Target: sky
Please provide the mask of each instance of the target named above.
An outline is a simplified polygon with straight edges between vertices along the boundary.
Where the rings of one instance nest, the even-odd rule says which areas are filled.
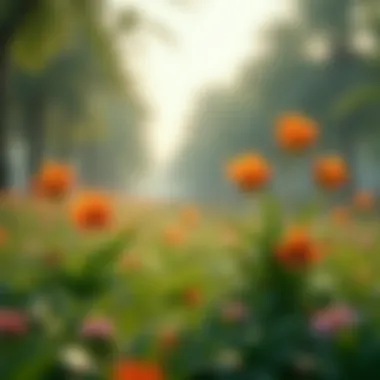
[[[148,27],[142,28],[140,33],[133,40],[120,46],[130,66],[132,56],[133,64],[141,91],[151,110],[151,116],[145,127],[151,156],[152,170],[156,172],[165,168],[174,157],[186,137],[186,128],[191,119],[191,113],[196,105],[199,94],[213,86],[232,86],[246,60],[262,53],[265,48],[262,43],[261,34],[266,25],[278,19],[293,17],[292,0],[193,0],[193,5],[187,9],[173,6],[174,0],[109,0],[113,10],[131,7],[135,7],[143,11],[146,18],[164,25],[174,37],[175,41],[174,45],[166,42]]]

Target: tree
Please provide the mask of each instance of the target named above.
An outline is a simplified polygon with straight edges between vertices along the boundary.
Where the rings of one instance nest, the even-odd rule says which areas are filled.
[[[0,10],[0,189],[6,188],[8,181],[7,152],[7,122],[8,86],[10,55],[10,48],[12,40],[20,27],[25,21],[31,11],[40,5],[41,0],[32,0],[28,1],[18,0],[9,0],[2,2]]]
[[[29,91],[29,97],[24,93],[24,103],[31,114],[29,135],[33,140],[30,145],[37,147],[43,139],[39,136],[43,130],[41,126],[44,112],[46,96],[54,88],[43,77],[44,73],[49,77],[55,69],[61,67],[59,62],[68,58],[65,54],[77,39],[85,39],[92,50],[92,59],[96,54],[97,69],[103,79],[106,77],[122,89],[127,88],[129,92],[132,86],[125,86],[124,75],[118,65],[118,55],[114,45],[109,42],[114,37],[110,32],[103,19],[103,9],[105,2],[101,0],[69,0],[64,2],[56,0],[8,0],[2,2],[0,26],[0,70],[1,74],[0,83],[0,97],[2,110],[0,117],[0,138],[2,146],[0,161],[0,188],[5,188],[8,182],[6,155],[7,149],[7,119],[6,114],[9,104],[9,97],[11,73],[11,66],[17,65],[26,71],[32,71],[34,75],[26,74],[23,81]],[[34,168],[38,160],[36,151],[41,149],[35,148],[31,161]],[[60,52],[64,52],[58,58],[58,62],[53,60]],[[82,74],[86,73],[82,65]]]
[[[62,137],[60,156],[65,156],[70,150],[76,126],[91,123],[88,119],[100,116],[93,114],[92,98],[95,93],[109,93],[112,97],[125,98],[128,105],[127,109],[141,115],[144,111],[131,75],[121,68],[116,42],[122,37],[127,36],[142,28],[146,28],[167,41],[173,42],[173,34],[164,27],[161,23],[151,19],[135,9],[129,8],[120,11],[119,17],[111,27],[105,23],[104,16],[105,1],[71,0],[65,2],[46,0],[41,0],[28,10],[23,22],[15,26],[12,41],[7,46],[7,54],[12,60],[13,71],[7,74],[7,81],[11,81],[9,88],[3,90],[8,92],[13,89],[12,100],[17,103],[25,116],[24,130],[27,137],[30,153],[29,162],[29,173],[33,173],[39,165],[45,149],[44,144],[46,137],[46,118],[53,108],[57,117],[55,125]],[[95,143],[89,153],[89,161],[98,148]],[[6,140],[2,139],[3,142],[6,148]]]
[[[241,75],[241,79],[233,90],[222,93],[216,89],[198,103],[202,105],[199,112],[190,123],[194,126],[190,132],[190,136],[182,154],[174,164],[173,171],[178,178],[185,177],[192,186],[193,191],[199,196],[205,196],[216,197],[217,195],[230,198],[233,194],[226,183],[223,167],[233,156],[247,150],[259,150],[277,164],[282,163],[276,156],[276,150],[272,141],[273,137],[272,129],[274,118],[281,112],[295,109],[300,110],[307,108],[306,95],[309,90],[318,80],[316,65],[305,58],[303,49],[304,43],[302,33],[291,25],[281,24],[271,28],[266,37],[271,53],[259,60],[251,63]],[[201,132],[202,139],[198,138]],[[281,188],[276,189],[281,192]]]
[[[60,142],[57,153],[60,159],[67,159],[70,153],[72,142],[70,137],[73,133],[73,128],[84,121],[92,118],[89,104],[94,93],[104,91],[111,85],[115,89],[116,82],[111,81],[108,74],[103,73],[103,68],[98,62],[97,55],[94,50],[89,44],[78,36],[78,42],[60,53],[42,69],[37,71],[31,71],[16,67],[12,74],[12,89],[13,99],[24,116],[24,134],[28,143],[30,152],[28,162],[30,176],[37,170],[46,151],[47,135],[47,115],[55,110],[56,117],[49,129],[59,129]]]
[[[378,130],[376,119],[379,120],[379,113],[374,112],[378,107],[380,103],[380,63],[379,59],[380,47],[380,14],[377,13],[376,2],[370,0],[362,3],[360,9],[364,17],[364,22],[362,28],[364,35],[371,43],[370,50],[365,57],[366,70],[372,74],[364,80],[361,81],[351,88],[334,102],[333,113],[338,122],[345,123],[363,114],[369,116],[368,124],[355,127],[353,131],[355,137]]]
[[[319,150],[342,152],[353,168],[354,173],[357,165],[358,138],[369,132],[363,125],[375,126],[379,116],[374,112],[361,112],[344,120],[337,118],[334,110],[336,101],[360,84],[378,81],[378,72],[371,62],[353,47],[352,39],[359,33],[350,21],[355,3],[345,0],[333,1],[308,0],[299,2],[300,16],[297,24],[286,22],[269,26],[265,39],[270,52],[260,60],[251,63],[241,75],[241,79],[233,90],[220,94],[217,88],[210,92],[201,100],[198,113],[191,122],[190,136],[183,150],[173,164],[173,172],[177,179],[183,181],[187,180],[195,193],[227,196],[225,180],[221,168],[230,157],[242,151],[253,149],[259,150],[270,158],[280,176],[274,186],[279,195],[287,193],[286,200],[292,195],[296,203],[303,197],[309,197],[312,187],[309,179],[300,165],[293,170],[299,173],[297,180],[300,193],[286,190],[287,178],[280,178],[282,173],[286,173],[286,162],[273,142],[273,124],[275,118],[284,111],[302,111],[315,118],[319,123],[324,137],[319,146]],[[354,175],[347,192],[348,197],[359,185]],[[321,56],[315,55],[319,51],[310,51],[316,40],[323,48]]]

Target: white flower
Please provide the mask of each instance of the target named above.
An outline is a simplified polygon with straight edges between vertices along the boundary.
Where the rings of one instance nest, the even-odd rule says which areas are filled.
[[[61,359],[64,365],[77,372],[91,372],[95,369],[95,365],[90,356],[82,347],[78,346],[70,346],[63,350],[61,355]]]
[[[242,360],[241,356],[238,351],[231,349],[223,349],[225,350],[220,351],[216,358],[216,364],[221,367],[226,368],[236,368],[238,367],[242,364]]]

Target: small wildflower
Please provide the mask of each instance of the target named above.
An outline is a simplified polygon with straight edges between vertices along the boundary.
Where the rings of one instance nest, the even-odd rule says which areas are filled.
[[[184,293],[184,300],[187,306],[191,307],[195,307],[199,306],[202,303],[203,297],[201,290],[195,287],[191,287],[193,288],[188,288]]]
[[[74,172],[70,166],[54,162],[48,162],[43,165],[40,171],[34,179],[32,185],[33,191],[36,195],[45,197],[50,198],[54,198],[61,197],[67,194],[72,188],[75,176]]]
[[[220,351],[216,358],[216,363],[218,367],[225,369],[234,369],[238,368],[242,365],[243,361],[241,356],[238,351],[231,349],[225,349],[221,351]]]
[[[318,127],[315,121],[304,115],[297,113],[290,113],[281,116],[277,121],[276,137],[279,144],[282,148],[288,151],[297,152],[310,148],[316,142],[318,135]]]
[[[81,331],[81,335],[85,338],[92,339],[92,338],[101,339],[108,339],[112,337],[114,333],[114,327],[110,321],[106,319],[102,318],[95,318],[93,319],[89,319],[85,321],[82,327]]]
[[[159,344],[162,348],[167,350],[168,349],[170,350],[174,348],[178,345],[179,341],[179,335],[177,330],[173,328],[166,328],[160,333],[159,338]]]
[[[247,315],[247,310],[245,306],[242,302],[238,301],[234,301],[224,306],[222,310],[222,317],[224,321],[229,322],[238,322],[243,320]]]
[[[194,206],[190,206],[183,208],[180,214],[180,218],[185,227],[194,227],[199,221],[200,217],[200,213],[198,209]]]
[[[354,198],[353,202],[355,207],[360,211],[372,211],[375,205],[375,198],[373,194],[371,192],[367,191],[359,191],[354,197]]]
[[[61,353],[60,358],[64,365],[68,367],[71,370],[78,373],[87,373],[93,371],[95,366],[88,352],[79,346],[73,346],[75,345],[66,347]]]
[[[164,380],[164,375],[163,371],[160,366],[155,363],[141,360],[132,360],[126,360],[119,362],[116,366],[114,375],[112,380]]]
[[[306,230],[300,228],[290,230],[284,237],[277,249],[277,258],[285,265],[291,268],[304,268],[317,261],[320,259],[320,253],[314,241]]]
[[[79,228],[100,230],[109,227],[113,218],[114,212],[110,198],[102,193],[90,193],[84,194],[73,204],[72,213],[73,221]]]
[[[0,333],[3,333],[11,335],[25,335],[28,330],[28,324],[26,316],[20,311],[12,309],[4,308],[0,310]]]
[[[183,229],[178,226],[173,225],[175,226],[169,226],[164,232],[164,240],[165,244],[169,246],[178,247],[183,245],[186,237]]]
[[[245,154],[234,159],[227,167],[227,174],[229,179],[239,187],[242,191],[251,191],[260,189],[266,185],[270,179],[271,175],[271,169],[267,161],[261,156],[257,154]]]
[[[334,333],[344,328],[351,327],[356,324],[358,320],[356,312],[352,309],[344,305],[339,305],[327,308],[318,311],[313,317],[311,323],[312,328],[316,331],[320,333],[325,333],[329,334]]]
[[[346,162],[339,156],[332,155],[318,158],[315,164],[314,169],[314,173],[315,179],[318,184],[319,185],[326,190],[337,190],[346,184],[349,178],[349,171]]]
[[[9,237],[9,235],[8,230],[4,227],[0,226],[0,248],[6,245],[8,241]]]

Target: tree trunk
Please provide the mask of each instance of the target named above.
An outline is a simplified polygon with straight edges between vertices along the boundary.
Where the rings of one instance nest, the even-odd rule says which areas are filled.
[[[0,191],[6,189],[9,185],[9,174],[8,157],[7,153],[8,149],[7,138],[7,121],[7,104],[8,98],[7,100],[8,74],[8,61],[5,47],[0,47],[0,114]]]
[[[9,185],[10,180],[9,175],[7,148],[7,134],[8,130],[7,125],[8,121],[7,116],[8,105],[7,107],[8,95],[9,63],[9,44],[15,33],[28,15],[32,11],[38,7],[42,0],[32,0],[24,1],[12,0],[9,7],[6,8],[8,12],[2,19],[0,23],[0,191],[6,189]]]
[[[45,115],[46,105],[44,95],[37,95],[25,105],[25,118],[26,116],[25,124],[28,149],[28,163],[27,161],[28,170],[27,170],[29,177],[33,176],[36,173],[40,166],[44,156],[44,152],[46,137]]]

